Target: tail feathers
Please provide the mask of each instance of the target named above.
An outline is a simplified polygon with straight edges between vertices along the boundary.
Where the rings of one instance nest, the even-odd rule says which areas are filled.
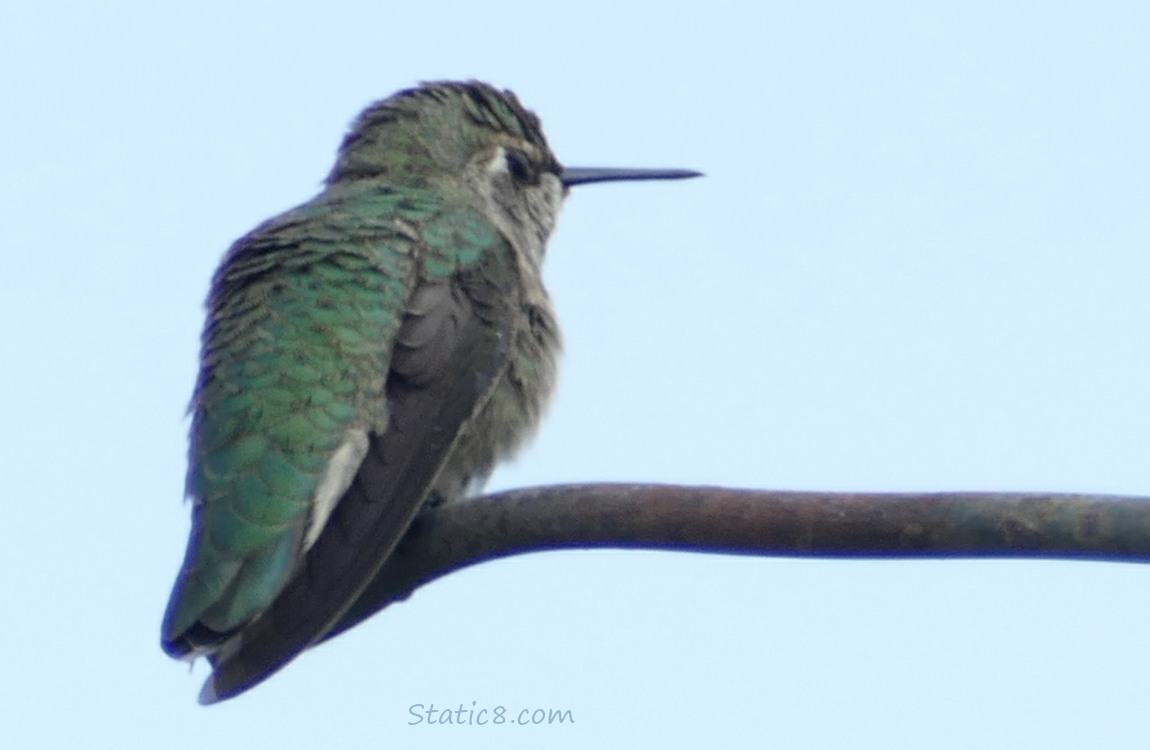
[[[166,637],[161,640],[161,646],[165,653],[175,659],[192,661],[200,657],[207,657],[211,659],[238,631],[222,632],[215,630],[197,622],[193,626],[176,636],[171,638]]]

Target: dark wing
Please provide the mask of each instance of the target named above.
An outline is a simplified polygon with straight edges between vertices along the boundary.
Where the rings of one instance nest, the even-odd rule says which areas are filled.
[[[389,419],[385,432],[369,435],[369,449],[362,465],[292,580],[266,612],[241,632],[235,643],[212,656],[214,671],[201,696],[201,702],[210,703],[236,695],[262,681],[324,635],[362,591],[388,557],[429,492],[464,424],[483,404],[506,366],[519,299],[506,273],[491,272],[493,265],[506,269],[509,249],[500,241],[477,266],[444,279],[421,279],[409,302],[407,315],[399,331],[386,385]]]

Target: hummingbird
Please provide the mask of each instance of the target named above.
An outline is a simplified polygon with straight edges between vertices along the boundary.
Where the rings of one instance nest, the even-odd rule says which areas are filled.
[[[202,704],[228,699],[259,683],[326,635],[370,583],[421,508],[462,500],[479,490],[498,461],[508,458],[533,434],[555,383],[561,334],[540,274],[546,245],[569,187],[596,182],[697,177],[694,171],[562,167],[547,144],[539,119],[507,91],[471,81],[425,83],[372,104],[355,119],[318,196],[259,225],[229,248],[212,280],[193,400],[186,493],[193,503],[188,547],[162,622],[162,647],[171,657],[192,660],[204,655],[214,668],[199,697]]]

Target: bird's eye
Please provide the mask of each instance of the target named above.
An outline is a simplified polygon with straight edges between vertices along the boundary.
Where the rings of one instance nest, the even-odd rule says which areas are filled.
[[[538,180],[538,170],[528,155],[520,149],[510,148],[505,150],[505,155],[508,171],[515,180],[522,184],[535,184]]]

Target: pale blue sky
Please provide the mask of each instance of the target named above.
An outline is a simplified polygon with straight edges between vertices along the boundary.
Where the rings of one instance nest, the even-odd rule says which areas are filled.
[[[147,748],[304,747],[715,747],[911,748],[1140,746],[1145,743],[1150,569],[1107,563],[810,561],[636,552],[551,552],[489,564],[450,576],[296,663],[245,697],[207,709],[194,702],[205,673],[168,660],[158,648],[159,619],[185,546],[189,507],[181,502],[187,420],[207,280],[227,245],[256,223],[313,195],[349,122],[366,103],[423,79],[477,77],[514,90],[541,116],[556,153],[568,165],[683,166],[708,173],[689,183],[586,186],[572,193],[551,246],[546,275],[567,335],[560,392],[537,440],[491,487],[594,480],[683,482],[769,488],[855,490],[1045,490],[1150,494],[1150,361],[1144,328],[1150,320],[1150,9],[1130,3],[966,2],[945,10],[914,2],[702,3],[488,3],[405,11],[390,3],[199,3],[176,12],[152,3],[41,3],[0,10],[3,272],[0,283],[6,361],[0,442],[9,517],[3,528],[4,656],[0,677],[0,746]],[[570,709],[576,724],[562,727],[408,727],[411,704],[470,705]]]

